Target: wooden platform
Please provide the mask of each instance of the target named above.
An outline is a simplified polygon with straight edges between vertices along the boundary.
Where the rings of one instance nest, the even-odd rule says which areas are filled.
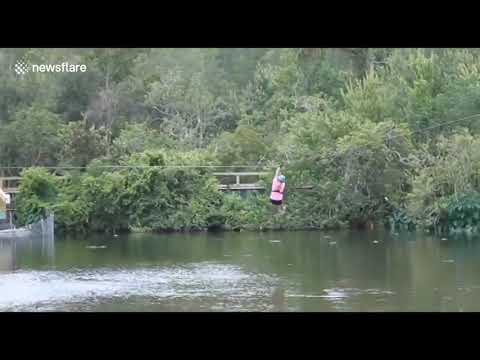
[[[7,194],[12,194],[19,193],[19,188],[3,188],[3,191]]]
[[[219,187],[220,190],[230,190],[234,191],[247,190],[264,190],[265,188],[266,187],[256,184],[234,184],[228,185],[224,184],[220,184]]]

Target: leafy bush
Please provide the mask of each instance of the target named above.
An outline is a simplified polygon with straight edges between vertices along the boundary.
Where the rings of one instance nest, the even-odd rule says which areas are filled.
[[[467,193],[460,196],[458,198],[452,197],[447,205],[448,219],[448,223],[451,230],[456,231],[454,230],[464,229],[468,231],[478,232],[480,229],[480,193],[476,191],[475,192]]]
[[[57,199],[58,191],[58,180],[52,175],[45,170],[40,168],[31,168],[23,172],[23,178],[21,183],[19,196],[16,199],[19,218],[19,222],[21,225],[34,223],[47,215],[49,212],[53,210],[53,206]]]

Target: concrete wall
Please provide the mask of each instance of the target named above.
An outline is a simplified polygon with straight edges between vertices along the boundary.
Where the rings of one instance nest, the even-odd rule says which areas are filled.
[[[8,239],[4,240],[0,239],[0,271],[11,271],[15,269],[15,240]]]

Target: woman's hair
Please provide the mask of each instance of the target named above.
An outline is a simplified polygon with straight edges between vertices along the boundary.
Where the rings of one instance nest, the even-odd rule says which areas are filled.
[[[283,182],[281,183],[285,182],[286,179],[284,175],[280,175],[277,177],[278,181]]]

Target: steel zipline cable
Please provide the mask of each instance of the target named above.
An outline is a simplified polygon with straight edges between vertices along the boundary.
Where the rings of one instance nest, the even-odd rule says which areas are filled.
[[[92,165],[90,166],[36,166],[36,168],[53,169],[73,169],[71,170],[80,169],[99,169],[103,168],[108,169],[141,168],[274,168],[277,166],[269,165],[204,165],[100,165],[96,166]],[[0,166],[0,169],[25,169],[35,167],[35,166],[4,166]]]

